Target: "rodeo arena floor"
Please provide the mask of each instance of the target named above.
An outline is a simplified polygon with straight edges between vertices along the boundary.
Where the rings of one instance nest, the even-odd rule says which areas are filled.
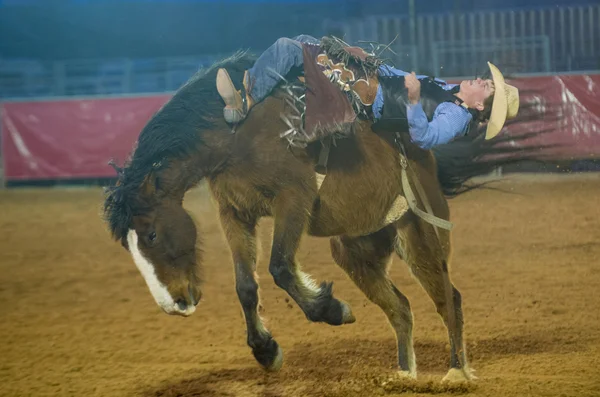
[[[600,396],[600,223],[599,218],[600,176],[594,173],[569,176],[540,176],[508,175],[493,186],[501,190],[476,190],[450,201],[455,230],[451,278],[462,293],[468,355],[479,379],[471,384],[445,385],[440,381],[447,371],[449,352],[446,332],[432,302],[396,257],[390,271],[399,289],[410,299],[414,314],[418,380],[395,382],[396,350],[394,336],[382,311],[367,300],[330,258],[328,239],[304,238],[299,258],[305,270],[319,280],[333,281],[336,296],[350,303],[358,322],[340,327],[311,323],[281,289],[276,287],[267,269],[272,221],[262,221],[259,269],[263,318],[284,351],[284,365],[279,373],[266,373],[258,366],[246,344],[245,323],[235,290],[231,258],[205,187],[189,191],[184,204],[200,223],[204,238],[205,268],[204,299],[190,318],[165,315],[155,303],[128,253],[110,238],[101,218],[102,191],[98,188],[13,189],[0,191],[0,314],[0,396],[395,396],[399,395],[536,396]]]

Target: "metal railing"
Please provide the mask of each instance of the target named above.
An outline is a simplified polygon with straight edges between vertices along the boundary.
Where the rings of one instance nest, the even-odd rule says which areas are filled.
[[[532,73],[551,72],[550,43],[548,36],[535,36],[533,37],[518,37],[499,39],[472,40],[463,42],[440,41],[432,43],[431,60],[431,70],[438,75],[453,76],[461,75],[471,66],[472,75],[482,74],[481,66],[486,64],[488,60],[501,66],[505,73],[517,73],[522,70]]]
[[[481,12],[465,14],[425,15],[416,17],[414,44],[411,38],[409,18],[405,16],[378,16],[342,21],[325,21],[324,31],[341,30],[346,41],[353,44],[362,41],[387,44],[392,51],[385,51],[380,55],[398,68],[441,77],[468,76],[485,71],[485,60],[497,63],[505,72],[513,74],[600,70],[600,4],[575,7],[560,7],[532,10]],[[0,98],[24,98],[58,96],[90,96],[174,91],[199,69],[219,59],[221,55],[214,55],[182,58],[93,60],[71,60],[51,62],[28,60],[0,60]]]
[[[146,59],[82,60],[46,62],[27,60],[0,61],[0,98],[62,96],[88,96],[175,91],[202,67],[207,67],[220,57],[214,56]]]
[[[488,43],[496,50],[495,57],[508,57],[507,62],[520,73],[527,73],[547,71],[558,72],[600,69],[600,5],[557,7],[529,10],[477,12],[462,14],[424,15],[416,17],[415,38],[412,38],[408,16],[376,16],[345,21],[328,20],[323,24],[326,31],[338,30],[344,33],[344,39],[350,43],[357,43],[362,40],[385,44],[395,41],[390,48],[415,46],[415,50],[404,53],[416,54],[414,59],[405,59],[396,66],[402,69],[414,68],[423,73],[445,76],[473,74],[474,66],[470,57],[465,57],[466,49],[472,43]],[[441,70],[431,70],[436,52],[440,63],[443,55],[452,65]],[[385,53],[381,55],[395,60],[399,57]],[[499,58],[498,63],[505,62]]]

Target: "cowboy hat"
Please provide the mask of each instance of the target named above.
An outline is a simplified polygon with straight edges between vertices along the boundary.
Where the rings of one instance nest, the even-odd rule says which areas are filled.
[[[498,68],[490,62],[487,62],[491,73],[495,88],[495,90],[490,117],[487,126],[485,140],[493,139],[502,129],[506,120],[515,118],[519,109],[519,92],[517,88],[511,85],[505,83],[504,77]]]

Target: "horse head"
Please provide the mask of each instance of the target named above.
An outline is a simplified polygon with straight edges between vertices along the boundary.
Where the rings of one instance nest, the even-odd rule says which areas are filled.
[[[124,168],[116,185],[108,189],[105,205],[105,212],[114,238],[120,241],[124,248],[128,250],[157,304],[167,313],[188,316],[193,313],[202,296],[201,287],[201,251],[197,246],[197,232],[195,222],[182,206],[182,200],[160,191],[161,176],[157,173],[151,172],[138,184],[127,178],[128,169]]]
[[[131,160],[122,168],[113,166],[117,172],[117,182],[107,189],[104,207],[104,216],[114,237],[129,251],[156,302],[166,313],[187,316],[192,314],[201,297],[201,252],[197,224],[183,207],[183,199],[185,192],[210,173],[223,156],[217,148],[229,146],[222,141],[231,139],[230,129],[222,119],[222,103],[216,89],[215,81],[218,68],[225,66],[237,80],[241,81],[244,71],[252,65],[254,58],[244,53],[237,53],[232,56],[196,73],[149,121],[141,132]]]

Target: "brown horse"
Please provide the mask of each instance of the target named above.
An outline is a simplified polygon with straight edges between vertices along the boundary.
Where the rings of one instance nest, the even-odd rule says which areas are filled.
[[[451,250],[450,231],[435,228],[406,208],[401,180],[402,160],[390,134],[375,134],[367,120],[355,120],[353,134],[337,142],[330,152],[327,175],[321,186],[314,171],[321,143],[317,142],[302,148],[290,147],[279,135],[288,128],[279,115],[286,112],[285,91],[279,88],[268,98],[254,107],[247,118],[234,133],[222,118],[222,102],[214,86],[218,67],[227,68],[235,82],[241,82],[243,71],[251,67],[252,59],[244,54],[237,54],[204,71],[200,72],[178,91],[148,123],[140,134],[137,147],[130,161],[119,173],[117,184],[107,189],[105,215],[113,235],[131,254],[158,305],[168,314],[191,315],[201,299],[201,252],[196,224],[182,206],[184,194],[205,178],[216,201],[223,230],[231,250],[235,270],[236,290],[246,319],[248,343],[257,361],[267,370],[278,370],[282,364],[282,351],[263,323],[257,311],[259,300],[256,272],[256,227],[260,217],[274,217],[274,231],[269,270],[276,284],[288,293],[311,321],[337,325],[352,323],[355,319],[348,304],[334,297],[331,283],[316,283],[301,268],[295,257],[304,232],[314,236],[329,237],[333,259],[366,296],[384,311],[396,335],[399,371],[406,376],[416,377],[416,367],[412,336],[413,319],[409,302],[388,276],[388,268],[394,253],[404,260],[432,300],[448,329],[451,348],[449,377],[458,374],[461,379],[470,379],[463,337],[463,317],[460,292],[449,283],[448,272]],[[471,160],[495,151],[495,144],[472,138],[439,148],[436,153],[419,149],[401,134],[410,167],[420,182],[435,216],[447,220],[450,216],[445,194],[459,191],[470,177],[488,172],[504,160],[475,163]]]

